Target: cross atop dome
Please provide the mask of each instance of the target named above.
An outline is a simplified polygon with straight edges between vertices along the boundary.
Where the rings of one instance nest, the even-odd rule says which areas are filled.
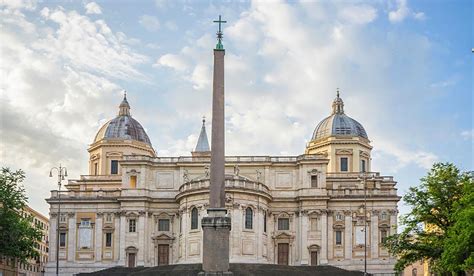
[[[227,23],[227,21],[225,21],[221,20],[221,15],[219,15],[219,19],[212,22],[217,23],[219,24],[219,28],[217,34],[218,43],[216,45],[216,50],[224,50],[224,47],[222,43],[223,35],[222,29],[221,28],[221,24],[223,23]]]

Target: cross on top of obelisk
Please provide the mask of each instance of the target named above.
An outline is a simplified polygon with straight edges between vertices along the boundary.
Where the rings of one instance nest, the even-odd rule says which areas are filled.
[[[212,21],[219,24],[219,28],[217,34],[218,43],[216,45],[216,49],[221,50],[225,49],[223,47],[222,41],[223,35],[221,27],[222,23],[227,23],[227,21],[223,21],[221,18],[221,15],[219,15],[219,19],[217,20]]]

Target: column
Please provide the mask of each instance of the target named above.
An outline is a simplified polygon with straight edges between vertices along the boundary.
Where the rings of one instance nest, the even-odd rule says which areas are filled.
[[[125,214],[120,214],[119,236],[119,265],[125,266],[126,265],[125,246],[126,223],[126,221],[127,223]]]
[[[97,262],[101,262],[102,258],[102,240],[103,234],[102,230],[103,226],[103,214],[97,214],[96,218],[95,229],[95,259]]]
[[[321,256],[320,264],[327,264],[328,262],[328,231],[327,214],[327,210],[323,210],[322,212],[321,219],[321,235],[322,239],[321,246],[321,251],[320,258]]]
[[[345,224],[344,241],[345,255],[345,259],[352,259],[352,217],[350,212],[344,212],[345,216]]]
[[[334,242],[333,238],[334,236],[333,221],[333,217],[332,212],[331,212],[327,219],[328,219],[327,230],[328,249],[328,259],[332,259],[334,255],[334,251],[333,250],[334,246]],[[322,239],[326,239],[326,237],[322,236]],[[325,226],[321,224],[321,227],[325,227]]]
[[[56,250],[57,236],[57,228],[58,218],[57,213],[51,213],[50,225],[49,232],[50,230],[49,237],[49,253],[48,262],[50,262],[55,264],[56,260],[56,257],[58,253]]]
[[[138,243],[137,266],[139,266],[144,265],[145,257],[145,229],[145,214],[144,212],[140,212],[138,218],[137,225]]]
[[[112,236],[113,240],[114,250],[113,261],[117,262],[119,260],[120,256],[120,216],[116,215],[118,214],[116,212],[114,215],[114,233]]]
[[[373,259],[377,259],[378,257],[378,253],[379,237],[378,218],[378,212],[374,211],[372,212],[371,213],[371,233],[371,258]]]
[[[75,260],[76,246],[76,240],[77,234],[76,236],[77,228],[77,224],[75,215],[71,216],[68,215],[68,230],[67,237],[68,251],[67,253],[68,257],[68,261],[73,261]]]
[[[300,238],[300,253],[301,259],[300,264],[303,265],[307,265],[309,264],[308,255],[308,247],[307,249],[308,243],[308,220],[308,216],[307,211],[300,211],[301,230],[299,234]]]

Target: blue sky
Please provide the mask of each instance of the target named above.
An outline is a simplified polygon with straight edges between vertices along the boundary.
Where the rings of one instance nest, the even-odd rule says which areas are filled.
[[[226,103],[227,153],[237,155],[301,155],[317,123],[329,114],[331,102],[339,86],[346,113],[363,124],[373,144],[373,168],[387,175],[395,175],[401,196],[411,185],[416,185],[433,162],[453,162],[464,170],[473,170],[473,141],[472,54],[473,22],[471,1],[264,1],[58,1],[0,0],[0,91],[2,100],[0,153],[2,166],[25,169],[27,175],[26,186],[32,207],[46,214],[49,208],[44,200],[55,187],[54,181],[47,177],[50,168],[61,163],[67,166],[72,178],[87,173],[87,149],[99,127],[117,114],[122,91],[127,90],[132,114],[146,129],[158,154],[162,156],[188,155],[198,138],[202,116],[211,117],[212,50],[215,44],[216,25],[211,22],[221,14],[228,22],[224,27],[224,43],[226,50]],[[408,210],[400,205],[402,214]]]

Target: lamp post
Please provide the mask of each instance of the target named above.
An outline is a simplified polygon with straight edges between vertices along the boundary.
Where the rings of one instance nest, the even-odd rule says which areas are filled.
[[[60,217],[61,205],[60,194],[62,182],[67,176],[67,169],[66,167],[62,167],[60,163],[59,167],[55,167],[51,168],[49,175],[49,177],[53,177],[53,171],[56,170],[58,174],[58,193],[57,191],[58,199],[58,207],[56,231],[56,275],[59,275],[59,231]]]
[[[362,181],[364,186],[364,210],[363,208],[364,216],[364,276],[368,275],[367,272],[367,179],[369,174],[373,177],[371,173],[367,173],[365,171],[361,173],[359,177]]]

